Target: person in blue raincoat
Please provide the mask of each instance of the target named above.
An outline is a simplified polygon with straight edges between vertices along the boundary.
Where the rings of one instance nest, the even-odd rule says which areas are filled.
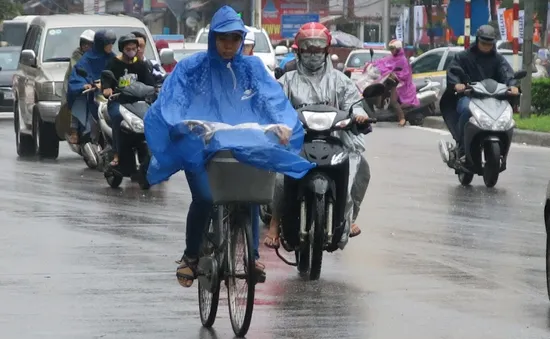
[[[222,149],[231,150],[237,160],[259,168],[280,172],[298,179],[314,166],[298,155],[303,143],[304,133],[296,113],[277,82],[267,73],[261,60],[254,56],[242,56],[243,39],[247,31],[239,15],[230,6],[223,6],[213,16],[210,27],[207,50],[180,61],[165,82],[158,98],[148,111],[144,120],[146,140],[153,156],[148,170],[147,179],[152,185],[166,180],[173,174],[183,169],[192,195],[192,201],[187,215],[186,230],[186,249],[176,273],[179,283],[184,287],[190,287],[195,279],[199,253],[204,229],[209,224],[212,202],[205,166],[210,156]],[[202,139],[194,137],[182,120],[198,120],[225,123],[231,125],[254,122],[261,125],[280,124],[278,136],[282,144],[257,141],[267,137],[262,132],[249,137],[245,133],[255,133],[254,130],[220,131],[214,134],[213,139],[206,145]],[[256,205],[253,218],[253,235],[255,250],[259,245],[259,212]],[[256,263],[258,274],[265,274],[265,266]]]
[[[95,33],[93,46],[92,50],[86,52],[77,63],[73,69],[69,77],[67,96],[67,102],[73,116],[71,133],[69,142],[77,144],[79,135],[85,135],[91,132],[91,128],[90,113],[96,116],[97,112],[97,106],[94,102],[93,94],[87,95],[81,95],[84,90],[91,88],[91,84],[96,80],[100,79],[101,73],[106,67],[107,63],[116,55],[112,52],[112,47],[116,40],[116,34],[111,30],[100,30]],[[76,69],[81,69],[87,72],[87,77],[85,78],[77,74]]]

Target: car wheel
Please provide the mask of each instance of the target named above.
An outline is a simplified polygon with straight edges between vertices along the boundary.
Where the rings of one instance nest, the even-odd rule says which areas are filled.
[[[39,112],[35,110],[33,117],[33,123],[34,135],[36,142],[36,148],[38,152],[39,157],[43,158],[54,159],[58,158],[59,152],[59,139],[55,128],[55,124],[53,123],[44,122],[41,118]]]
[[[36,152],[35,140],[34,140],[32,135],[22,134],[20,131],[20,121],[18,105],[17,101],[15,101],[14,106],[14,126],[16,142],[16,150],[18,155],[22,157],[31,156],[35,156]]]

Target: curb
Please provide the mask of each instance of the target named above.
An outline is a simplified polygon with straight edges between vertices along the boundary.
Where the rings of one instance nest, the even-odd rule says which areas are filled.
[[[514,131],[513,140],[514,143],[517,143],[529,145],[546,147],[550,147],[550,133],[539,132],[522,130],[516,128]],[[446,130],[448,130],[442,117],[426,117],[424,121],[423,127]]]

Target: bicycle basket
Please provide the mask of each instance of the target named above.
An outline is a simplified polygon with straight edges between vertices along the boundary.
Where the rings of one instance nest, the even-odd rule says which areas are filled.
[[[210,188],[214,204],[243,203],[268,204],[272,202],[276,175],[276,173],[263,170],[239,162],[235,159],[230,151],[220,151],[211,159],[207,166],[207,171]]]

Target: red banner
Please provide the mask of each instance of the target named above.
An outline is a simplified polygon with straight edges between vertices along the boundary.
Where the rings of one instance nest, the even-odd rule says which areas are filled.
[[[288,14],[296,14],[319,13],[321,18],[328,15],[328,0],[326,1],[311,3],[308,11],[308,0],[262,0],[262,27],[267,31],[273,43],[282,39],[280,34],[281,28],[281,16]]]

